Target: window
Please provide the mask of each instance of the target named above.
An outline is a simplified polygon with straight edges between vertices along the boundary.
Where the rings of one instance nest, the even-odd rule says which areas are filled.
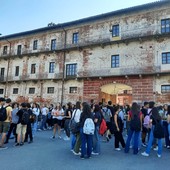
[[[56,39],[52,39],[51,42],[51,50],[56,50]]]
[[[69,93],[77,93],[77,87],[71,87],[70,86]]]
[[[170,64],[170,52],[168,53],[162,53],[162,64]]]
[[[15,76],[19,76],[19,66],[16,66],[15,71]]]
[[[113,25],[112,28],[112,37],[118,37],[119,35],[119,25]]]
[[[31,64],[31,74],[35,74],[36,72],[36,64]]]
[[[113,55],[111,58],[111,67],[114,68],[119,67],[119,55]]]
[[[38,40],[34,40],[33,45],[33,50],[37,50],[38,44]]]
[[[54,93],[54,87],[48,87],[47,89],[47,93],[51,93],[49,94]]]
[[[20,45],[18,45],[17,50],[17,55],[21,55],[21,50],[22,46]]]
[[[49,73],[54,73],[55,63],[56,62],[50,62],[49,65]]]
[[[1,68],[1,70],[0,75],[4,77],[5,72],[5,68]]]
[[[73,44],[77,44],[79,40],[79,33],[73,33],[73,38],[72,42]]]
[[[161,93],[170,93],[170,85],[162,85],[161,88]]]
[[[0,89],[0,94],[3,94],[4,93],[4,89]]]
[[[165,20],[161,20],[161,33],[169,33],[170,31],[170,19],[163,19]]]
[[[3,55],[6,55],[7,53],[7,51],[8,47],[6,46],[4,46],[3,49]]]
[[[4,78],[5,68],[1,68],[0,72],[1,70],[0,75],[0,81],[4,81]]]
[[[35,88],[29,88],[29,94],[34,94],[35,92]]]
[[[13,94],[18,94],[18,88],[13,88]]]
[[[75,77],[77,73],[77,64],[67,64],[66,67],[66,76],[69,77]]]

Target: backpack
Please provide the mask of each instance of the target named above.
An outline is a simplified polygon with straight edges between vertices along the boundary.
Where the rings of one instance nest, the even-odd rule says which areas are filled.
[[[101,135],[105,134],[105,133],[107,129],[107,127],[105,119],[102,119],[99,130],[99,134]]]
[[[5,121],[7,118],[7,114],[6,107],[3,107],[3,105],[0,109],[0,121]]]
[[[74,114],[74,112],[73,111],[74,115],[73,118],[71,118],[69,125],[70,131],[74,134],[76,134],[80,132],[80,125],[79,121],[78,123],[74,120],[76,113],[77,109]]]
[[[144,121],[143,126],[148,129],[152,128],[151,127],[150,120],[150,115],[152,111],[152,110],[144,117]]]
[[[109,110],[108,107],[105,111],[105,109],[102,109],[104,119],[107,121],[110,121],[110,115],[108,114]]]
[[[83,126],[83,133],[89,135],[93,135],[95,130],[95,126],[92,118],[86,118],[86,119]]]
[[[139,116],[139,112],[136,116],[136,113],[131,120],[130,123],[130,128],[132,131],[139,132],[141,129],[141,122]]]
[[[21,124],[23,125],[27,125],[29,122],[30,116],[27,110],[23,110],[23,113],[21,119]]]
[[[164,138],[164,129],[161,122],[162,121],[158,122],[153,116],[152,114],[152,116],[156,123],[154,129],[153,133],[154,137],[155,138],[159,139]]]

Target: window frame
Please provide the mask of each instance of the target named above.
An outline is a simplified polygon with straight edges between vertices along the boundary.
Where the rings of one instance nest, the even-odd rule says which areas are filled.
[[[56,41],[56,39],[51,39],[51,50],[56,50],[57,46]]]
[[[19,66],[16,66],[15,69],[15,76],[18,77],[19,75]]]
[[[69,88],[69,92],[70,94],[74,94],[78,92],[78,88],[76,86],[72,87],[74,86],[70,87]]]
[[[69,77],[76,77],[77,73],[77,63],[72,63],[74,64],[66,64],[66,75],[67,79]]]
[[[55,71],[55,62],[50,62],[49,65],[49,73],[54,73]]]
[[[22,45],[18,45],[17,48],[17,55],[21,55],[22,51]]]
[[[29,73],[34,74],[36,73],[36,64],[31,64],[31,72]]]
[[[29,90],[29,94],[35,94],[35,88],[34,87],[30,87]]]
[[[161,93],[170,93],[170,85],[161,85]],[[163,88],[164,88],[164,89],[163,90]]]
[[[78,44],[79,40],[79,32],[75,32],[74,34],[73,32],[72,43],[73,44]]]
[[[120,59],[119,55],[112,55],[111,58],[111,68],[119,68],[120,66]],[[114,59],[114,63],[113,61]]]
[[[120,29],[119,24],[115,24],[117,25],[113,25],[112,28],[112,37],[119,37],[120,35]]]
[[[166,53],[162,53],[162,64],[170,64],[170,52],[164,52]]]
[[[6,45],[4,46],[3,47],[3,55],[7,55],[8,50],[8,46]]]
[[[4,94],[4,89],[0,89],[0,94]]]
[[[17,88],[13,88],[13,94],[18,94],[19,89]]]
[[[47,94],[54,94],[54,89],[55,91],[54,87],[47,87]]]
[[[161,22],[161,32],[162,34],[166,33],[170,33],[170,22],[170,18],[166,18],[168,19],[162,19]],[[169,23],[167,23],[168,21]],[[163,24],[164,23],[166,24]]]
[[[37,50],[38,48],[38,40],[34,40],[33,43],[33,50]]]
[[[3,66],[0,70],[0,76],[3,77],[5,76],[5,68]],[[2,73],[3,73],[3,74],[2,75]]]

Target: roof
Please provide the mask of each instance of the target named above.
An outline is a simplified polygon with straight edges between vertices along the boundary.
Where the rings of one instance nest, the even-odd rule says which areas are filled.
[[[0,40],[7,39],[17,38],[18,37],[30,35],[40,33],[54,30],[59,29],[67,29],[68,27],[77,25],[84,24],[100,20],[112,17],[128,14],[133,14],[133,13],[142,11],[152,9],[159,7],[170,5],[170,1],[168,0],[163,0],[161,1],[160,1],[149,3],[142,5],[132,7],[123,9],[110,12],[102,14],[89,17],[73,21],[59,24],[45,27],[28,31],[24,32],[17,33],[0,37]]]

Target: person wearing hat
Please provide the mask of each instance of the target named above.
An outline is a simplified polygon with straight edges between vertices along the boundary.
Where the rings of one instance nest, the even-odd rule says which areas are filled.
[[[0,145],[0,149],[6,149],[8,148],[4,146],[4,143],[6,138],[6,134],[8,131],[10,124],[11,120],[12,116],[11,118],[12,107],[10,106],[11,100],[10,98],[9,98],[5,100],[4,98],[0,98],[0,105],[1,109],[2,107],[6,109],[6,114],[7,116],[5,120],[0,121],[0,133],[2,134],[1,136]]]

